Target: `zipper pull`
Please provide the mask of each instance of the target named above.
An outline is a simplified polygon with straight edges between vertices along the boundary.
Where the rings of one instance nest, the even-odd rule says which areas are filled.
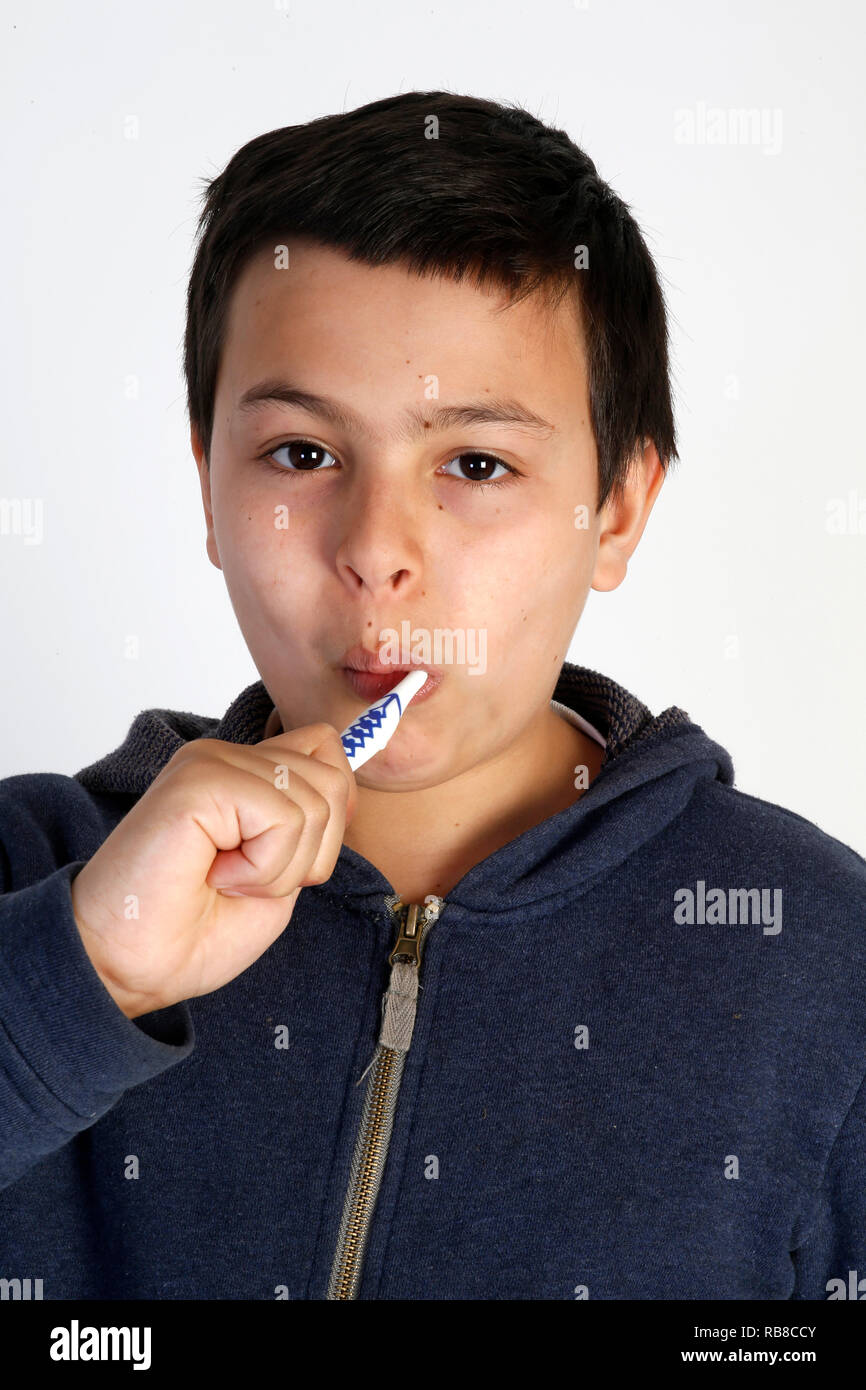
[[[399,899],[389,904],[391,911],[400,917],[397,938],[388,959],[391,966],[390,982],[382,1000],[383,1014],[379,1045],[397,1052],[407,1053],[411,1042],[415,1021],[422,942],[426,932],[439,915],[444,901],[434,895],[428,895],[422,908],[418,903],[409,904],[404,918],[401,914],[404,905]]]
[[[399,898],[387,902],[392,913],[401,918],[396,941],[387,961],[392,967],[397,962],[420,966],[421,950],[423,938],[426,934],[426,928],[437,919],[444,904],[442,899],[433,894],[425,896],[423,914],[419,917],[422,905],[415,903],[409,904],[405,919],[399,916],[405,906]]]
[[[393,967],[396,962],[403,964],[420,966],[420,928],[423,923],[423,917],[419,923],[420,904],[412,903],[408,907],[405,917],[401,917],[395,944],[388,958],[388,963]],[[399,913],[403,904],[400,904],[393,909]]]

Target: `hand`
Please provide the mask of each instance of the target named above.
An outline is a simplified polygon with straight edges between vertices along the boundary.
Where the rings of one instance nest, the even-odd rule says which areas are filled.
[[[118,1006],[130,1018],[218,989],[244,971],[272,944],[287,926],[302,887],[325,882],[334,870],[345,832],[357,808],[357,786],[336,728],[320,722],[248,746],[207,738],[193,739],[177,752],[71,883],[73,912],[88,956]],[[225,897],[219,887],[245,890],[245,897]]]

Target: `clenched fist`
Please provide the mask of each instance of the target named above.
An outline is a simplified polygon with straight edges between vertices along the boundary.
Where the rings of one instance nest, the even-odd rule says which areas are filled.
[[[334,870],[347,825],[357,809],[357,786],[336,728],[318,722],[250,746],[203,738],[192,740],[177,752],[71,883],[73,913],[88,956],[117,1005],[130,1018],[218,989],[248,968],[276,939],[289,923],[301,887],[325,882]],[[245,897],[227,896],[222,890],[244,891]]]

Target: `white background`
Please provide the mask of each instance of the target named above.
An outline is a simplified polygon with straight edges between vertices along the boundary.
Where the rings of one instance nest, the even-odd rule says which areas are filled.
[[[145,5],[44,2],[2,6],[2,255],[7,294],[2,336],[4,419],[0,497],[42,503],[43,542],[30,546],[10,523],[0,535],[4,669],[0,772],[71,772],[118,746],[139,709],[158,706],[218,715],[256,675],[219,573],[207,560],[199,485],[188,439],[181,360],[185,292],[201,188],[250,137],[402,91],[439,88],[521,104],[580,143],[636,216],[656,260],[669,302],[681,461],[665,485],[622,588],[590,597],[568,657],[617,679],[657,712],[676,703],[730,750],[741,789],[792,809],[864,854],[864,533],[827,531],[833,498],[866,510],[864,467],[864,21],[858,3],[674,3],[481,0],[440,4],[157,0]],[[682,112],[761,110],[769,140],[682,143]]]

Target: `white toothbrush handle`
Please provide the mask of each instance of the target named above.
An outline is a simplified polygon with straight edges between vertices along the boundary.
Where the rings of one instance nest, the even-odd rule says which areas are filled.
[[[396,729],[407,705],[423,686],[428,678],[428,673],[420,668],[411,671],[390,691],[369,706],[341,733],[341,740],[352,770],[357,770],[386,746]]]

